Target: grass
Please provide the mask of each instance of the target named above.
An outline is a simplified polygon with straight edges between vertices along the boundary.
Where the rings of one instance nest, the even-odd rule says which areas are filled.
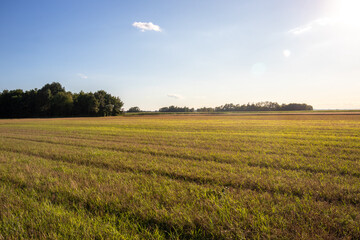
[[[360,239],[360,115],[353,114],[329,113],[330,114],[214,115],[160,115],[98,118],[38,119],[0,120],[0,239],[216,239]]]

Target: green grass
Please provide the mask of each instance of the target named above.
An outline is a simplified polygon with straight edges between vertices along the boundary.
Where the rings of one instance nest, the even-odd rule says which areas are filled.
[[[281,111],[233,111],[235,112],[228,111],[220,112],[222,111],[212,112],[157,112],[151,111],[131,112],[127,112],[123,113],[124,116],[128,116],[149,115],[203,115],[220,115],[224,114],[229,115],[247,115],[262,114],[260,115],[269,114],[267,115],[279,114],[284,115],[289,114],[293,115],[294,114],[315,114],[313,115],[320,114],[327,114],[331,113],[336,114],[353,114],[357,115],[360,114],[359,110],[333,110],[329,109],[331,110],[311,110]]]
[[[93,118],[0,120],[0,239],[246,239],[360,239],[360,115],[352,114],[329,113],[324,115],[309,114],[279,115],[165,115]]]

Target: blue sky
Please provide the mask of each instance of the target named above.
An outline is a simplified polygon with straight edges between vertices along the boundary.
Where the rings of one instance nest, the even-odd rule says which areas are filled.
[[[121,98],[125,103],[125,109],[135,105],[146,110],[152,110],[171,105],[195,107],[216,106],[228,103],[241,103],[264,101],[276,101],[280,103],[301,102],[311,104],[318,109],[347,109],[360,108],[360,19],[359,14],[360,0],[303,0],[299,1],[279,0],[217,0],[165,0],[159,1],[71,0],[39,0],[35,1],[15,0],[1,0],[0,5],[0,90],[21,88],[26,90],[41,87],[46,83],[57,81],[72,92],[104,90]]]

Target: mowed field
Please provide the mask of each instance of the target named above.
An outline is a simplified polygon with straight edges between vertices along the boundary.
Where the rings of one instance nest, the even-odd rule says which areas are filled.
[[[0,120],[0,239],[216,239],[360,239],[360,115],[349,115],[333,113],[322,115],[307,114],[283,115],[279,114],[271,115],[166,115],[93,118]]]

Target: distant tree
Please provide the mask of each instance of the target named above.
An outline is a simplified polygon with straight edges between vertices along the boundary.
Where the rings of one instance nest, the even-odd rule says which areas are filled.
[[[197,112],[213,112],[216,110],[214,108],[208,107],[204,107],[196,109]]]
[[[159,109],[159,112],[194,112],[195,110],[194,108],[182,107],[172,106],[168,106],[170,107],[163,107]]]
[[[239,111],[281,111],[302,110],[311,110],[313,109],[311,105],[303,104],[295,104],[297,103],[285,104],[279,105],[278,103],[274,102],[264,101],[266,102],[250,103],[241,105],[237,104],[238,105],[231,104],[233,103],[223,105],[215,108],[216,113],[217,112],[234,111],[234,112]]]
[[[304,110],[313,110],[313,107],[310,105],[304,104],[306,103],[301,104],[295,103],[291,103],[289,104],[282,104],[281,106],[281,110],[289,111]]]
[[[169,108],[167,107],[163,107],[159,109],[159,112],[169,112]]]
[[[129,108],[127,112],[141,112],[140,108],[136,106],[134,107]]]

